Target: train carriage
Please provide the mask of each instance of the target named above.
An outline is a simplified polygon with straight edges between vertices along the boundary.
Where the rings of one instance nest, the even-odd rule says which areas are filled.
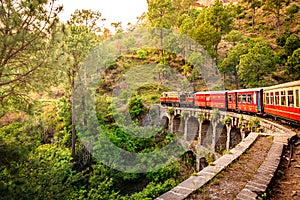
[[[297,121],[300,121],[300,103],[299,105],[300,93],[300,81],[293,81],[295,82],[291,82],[264,88],[264,110],[266,114],[280,117]]]
[[[161,105],[168,106],[178,106],[179,108],[180,104],[180,93],[178,92],[163,92],[161,95],[160,99]]]
[[[193,107],[194,103],[194,93],[192,92],[184,92],[180,94],[180,106],[183,107]]]
[[[227,105],[226,101],[227,97],[227,91],[212,91],[208,92],[199,92],[195,93],[194,98],[194,105],[197,107],[210,108],[227,109]]]
[[[233,110],[234,110],[234,106],[235,102],[233,102],[234,99],[236,102],[236,110],[243,112],[252,113],[262,114],[263,112],[263,103],[262,98],[263,92],[263,88],[256,88],[252,89],[248,89],[236,90],[228,92],[228,107]]]

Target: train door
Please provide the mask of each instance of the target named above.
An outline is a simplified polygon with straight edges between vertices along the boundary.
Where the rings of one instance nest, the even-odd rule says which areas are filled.
[[[257,103],[258,107],[257,105],[258,109],[258,112],[261,112],[261,102],[260,104],[261,100],[261,97],[260,92],[257,93],[258,97]]]
[[[263,90],[261,90],[263,89],[259,90],[257,94],[258,96],[258,102],[257,103],[258,107],[258,111],[259,113],[263,113]]]

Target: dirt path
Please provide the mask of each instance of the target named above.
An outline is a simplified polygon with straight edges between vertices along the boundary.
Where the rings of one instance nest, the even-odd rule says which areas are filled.
[[[289,200],[300,200],[300,139],[297,139],[295,144],[293,150],[292,158],[290,162],[289,161],[291,150],[291,145],[285,148],[278,171],[276,175],[273,183],[271,187],[270,195],[270,199],[273,200],[282,200],[280,199]],[[299,143],[298,145],[296,144]]]
[[[221,199],[225,200],[235,199],[238,193],[243,189],[247,182],[251,180],[256,171],[265,159],[272,144],[273,139],[269,137],[258,137],[258,138],[247,152],[241,156],[240,156],[238,160],[230,165],[228,169],[218,175],[209,183],[201,189],[186,199],[201,199],[214,200]]]

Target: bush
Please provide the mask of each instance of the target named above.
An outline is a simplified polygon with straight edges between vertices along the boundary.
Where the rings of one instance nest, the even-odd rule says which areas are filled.
[[[142,49],[138,49],[136,52],[139,58],[142,59],[146,59],[147,57],[147,52],[146,51]]]
[[[142,97],[139,95],[134,95],[129,101],[129,112],[131,116],[131,117],[135,119],[139,117],[141,113],[142,113],[145,106],[144,106]]]

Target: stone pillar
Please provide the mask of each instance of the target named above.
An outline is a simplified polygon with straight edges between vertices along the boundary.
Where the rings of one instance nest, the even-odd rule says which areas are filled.
[[[201,145],[203,144],[201,144],[202,136],[202,125],[204,121],[203,119],[198,119],[199,126],[198,135],[198,144]]]
[[[172,115],[170,116],[169,125],[169,131],[172,133],[174,133],[174,115]]]
[[[240,129],[240,130],[242,141],[245,139],[245,128],[242,126]]]
[[[189,119],[187,115],[185,116],[184,117],[184,124],[183,122],[184,126],[184,140],[187,141],[188,141],[188,129],[187,131],[188,119]]]
[[[232,126],[230,124],[226,124],[227,134],[226,146],[226,150],[229,151],[230,148],[231,134],[230,134]]]
[[[198,155],[196,155],[196,172],[199,172],[200,170],[200,156]]]
[[[216,146],[216,141],[217,143],[216,138],[217,140],[216,136],[217,126],[219,121],[217,119],[216,121],[212,120],[213,135],[212,136],[212,143],[211,147],[213,152],[215,152]]]

